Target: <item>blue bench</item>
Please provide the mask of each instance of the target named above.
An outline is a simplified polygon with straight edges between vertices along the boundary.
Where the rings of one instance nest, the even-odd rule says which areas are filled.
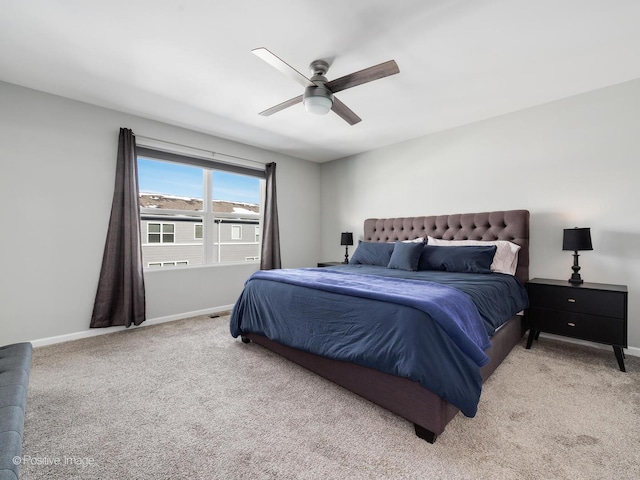
[[[0,480],[18,480],[19,474],[20,462],[14,461],[14,457],[20,457],[22,452],[22,445],[29,375],[31,367],[32,349],[31,343],[19,343],[0,347]]]

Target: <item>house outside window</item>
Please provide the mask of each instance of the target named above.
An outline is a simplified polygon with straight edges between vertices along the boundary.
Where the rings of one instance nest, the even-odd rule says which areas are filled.
[[[143,263],[148,268],[211,265],[223,263],[258,262],[260,257],[260,235],[252,236],[247,240],[243,239],[244,226],[256,228],[260,227],[264,184],[264,172],[259,169],[254,177],[251,171],[238,173],[218,168],[215,162],[193,165],[187,157],[184,162],[171,160],[175,157],[182,161],[183,156],[159,152],[143,147],[138,147],[138,175],[140,196],[141,227],[143,234]]]

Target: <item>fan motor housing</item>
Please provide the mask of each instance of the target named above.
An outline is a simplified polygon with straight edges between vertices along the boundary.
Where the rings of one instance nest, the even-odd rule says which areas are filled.
[[[303,97],[303,101],[310,97],[322,97],[330,99],[333,103],[333,95],[331,91],[323,84],[318,84],[306,87]]]
[[[311,63],[309,67],[313,75],[310,80],[315,84],[306,87],[303,97],[303,101],[307,110],[311,113],[321,115],[326,114],[333,104],[334,98],[332,93],[325,85],[327,81],[325,75],[330,65],[326,61],[320,60],[316,60]]]

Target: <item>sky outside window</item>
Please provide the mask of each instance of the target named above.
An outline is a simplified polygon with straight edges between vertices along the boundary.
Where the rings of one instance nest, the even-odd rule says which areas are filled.
[[[138,163],[139,191],[143,192],[202,199],[203,195],[202,190],[203,185],[201,168],[192,166],[148,159],[140,157]],[[213,171],[213,199],[258,204],[260,195],[260,180],[255,177],[241,175],[220,171]]]

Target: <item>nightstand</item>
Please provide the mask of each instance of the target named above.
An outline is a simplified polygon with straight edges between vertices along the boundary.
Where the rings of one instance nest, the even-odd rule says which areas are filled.
[[[530,349],[534,339],[538,337],[540,331],[604,344],[612,346],[621,371],[625,371],[623,348],[627,348],[627,309],[628,295],[626,286],[594,283],[572,284],[565,280],[557,280],[536,278],[529,281],[526,286],[531,306],[527,311],[527,324],[530,330],[526,348]]]
[[[341,262],[320,262],[316,265],[319,267],[324,267],[341,265],[345,265],[345,263]]]

